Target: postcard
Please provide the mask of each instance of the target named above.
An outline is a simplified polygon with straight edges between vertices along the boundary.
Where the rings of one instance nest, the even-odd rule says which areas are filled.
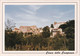
[[[3,56],[13,56],[18,55],[23,56],[21,55],[28,56],[46,56],[76,56],[80,56],[80,44],[79,29],[80,19],[79,21],[80,15],[80,1],[78,0],[66,0],[68,1],[62,0],[63,1],[55,0],[47,0],[42,1],[36,0],[32,1],[26,0],[13,0],[15,1],[9,0],[1,0],[0,3],[0,9],[1,13],[0,18],[0,28],[1,26],[0,33],[0,55]]]

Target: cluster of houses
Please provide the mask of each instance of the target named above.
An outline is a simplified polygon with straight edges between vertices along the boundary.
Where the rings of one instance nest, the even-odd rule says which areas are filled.
[[[32,26],[21,26],[18,28],[14,28],[13,32],[14,31],[18,32],[27,33],[38,34],[42,32],[43,32],[42,29],[43,28],[38,28],[34,25]]]
[[[34,25],[32,26],[21,26],[18,28],[14,28],[14,30],[12,31],[17,32],[30,33],[35,34],[39,34],[43,32],[43,29],[42,28],[38,28]],[[58,27],[61,25],[66,23],[64,22],[54,22],[53,26],[55,27],[53,28],[50,27],[50,32],[52,33],[50,37],[53,37],[58,33],[56,32],[60,32],[60,34],[63,34],[64,32],[63,33],[61,28]]]

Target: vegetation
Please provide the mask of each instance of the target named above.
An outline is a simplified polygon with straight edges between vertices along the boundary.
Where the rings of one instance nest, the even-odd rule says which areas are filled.
[[[75,37],[74,39],[75,33],[75,21],[74,20],[70,20],[65,23],[67,24],[63,24],[58,28],[62,28],[63,32],[65,32],[67,41],[66,43],[66,47],[70,49],[68,50],[74,50],[74,46],[76,46],[74,44],[75,40],[74,42]]]
[[[15,26],[15,24],[11,19],[7,19],[9,20],[6,20],[5,25],[5,27],[6,25],[5,30],[9,31],[7,30],[11,31]]]
[[[5,50],[74,50],[74,20],[70,20],[72,21],[69,21],[59,27],[63,29],[62,30],[66,33],[62,35],[58,32],[57,33],[53,38],[50,38],[50,34],[49,27],[47,26],[43,28],[43,32],[40,34],[35,35],[31,34],[29,37],[28,34],[24,34],[26,35],[24,38],[23,34],[25,33],[20,32],[22,33],[14,32],[13,33],[12,28],[5,30]],[[10,30],[12,31],[9,31]]]
[[[43,30],[42,34],[44,38],[50,37],[50,31],[48,26],[47,26],[43,28]]]
[[[53,24],[51,24],[51,28],[54,28]]]

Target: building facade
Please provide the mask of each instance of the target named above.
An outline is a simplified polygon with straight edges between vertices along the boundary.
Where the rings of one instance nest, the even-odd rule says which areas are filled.
[[[53,37],[59,32],[61,35],[65,33],[61,31],[63,30],[62,29],[58,27],[61,25],[66,23],[64,22],[54,22],[53,27],[54,25],[54,28],[50,28],[51,36],[49,37]]]
[[[18,28],[14,28],[13,32],[14,31],[18,32],[27,33],[38,34],[43,31],[42,30],[42,29],[37,28],[34,24],[33,26],[20,26],[18,30]]]
[[[14,28],[13,32],[14,31],[15,32],[21,33],[19,32],[26,33],[30,33],[36,35],[34,34],[39,34],[43,32],[43,29],[42,31],[43,28],[38,28],[34,25],[32,26],[21,26],[18,28]],[[63,33],[61,28],[58,27],[61,25],[66,23],[64,22],[54,22],[53,27],[54,25],[54,28],[50,28],[51,35],[50,36],[50,37],[54,37],[57,33],[58,31],[60,34],[64,34],[64,31]]]

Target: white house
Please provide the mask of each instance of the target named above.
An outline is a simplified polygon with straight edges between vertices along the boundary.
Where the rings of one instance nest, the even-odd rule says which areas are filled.
[[[59,33],[62,34],[65,32],[62,32],[62,29],[58,27],[61,25],[66,23],[64,22],[54,22],[54,25],[53,23],[54,28],[50,28],[50,32],[52,33],[50,37],[54,37],[57,33],[57,32],[61,32]]]

